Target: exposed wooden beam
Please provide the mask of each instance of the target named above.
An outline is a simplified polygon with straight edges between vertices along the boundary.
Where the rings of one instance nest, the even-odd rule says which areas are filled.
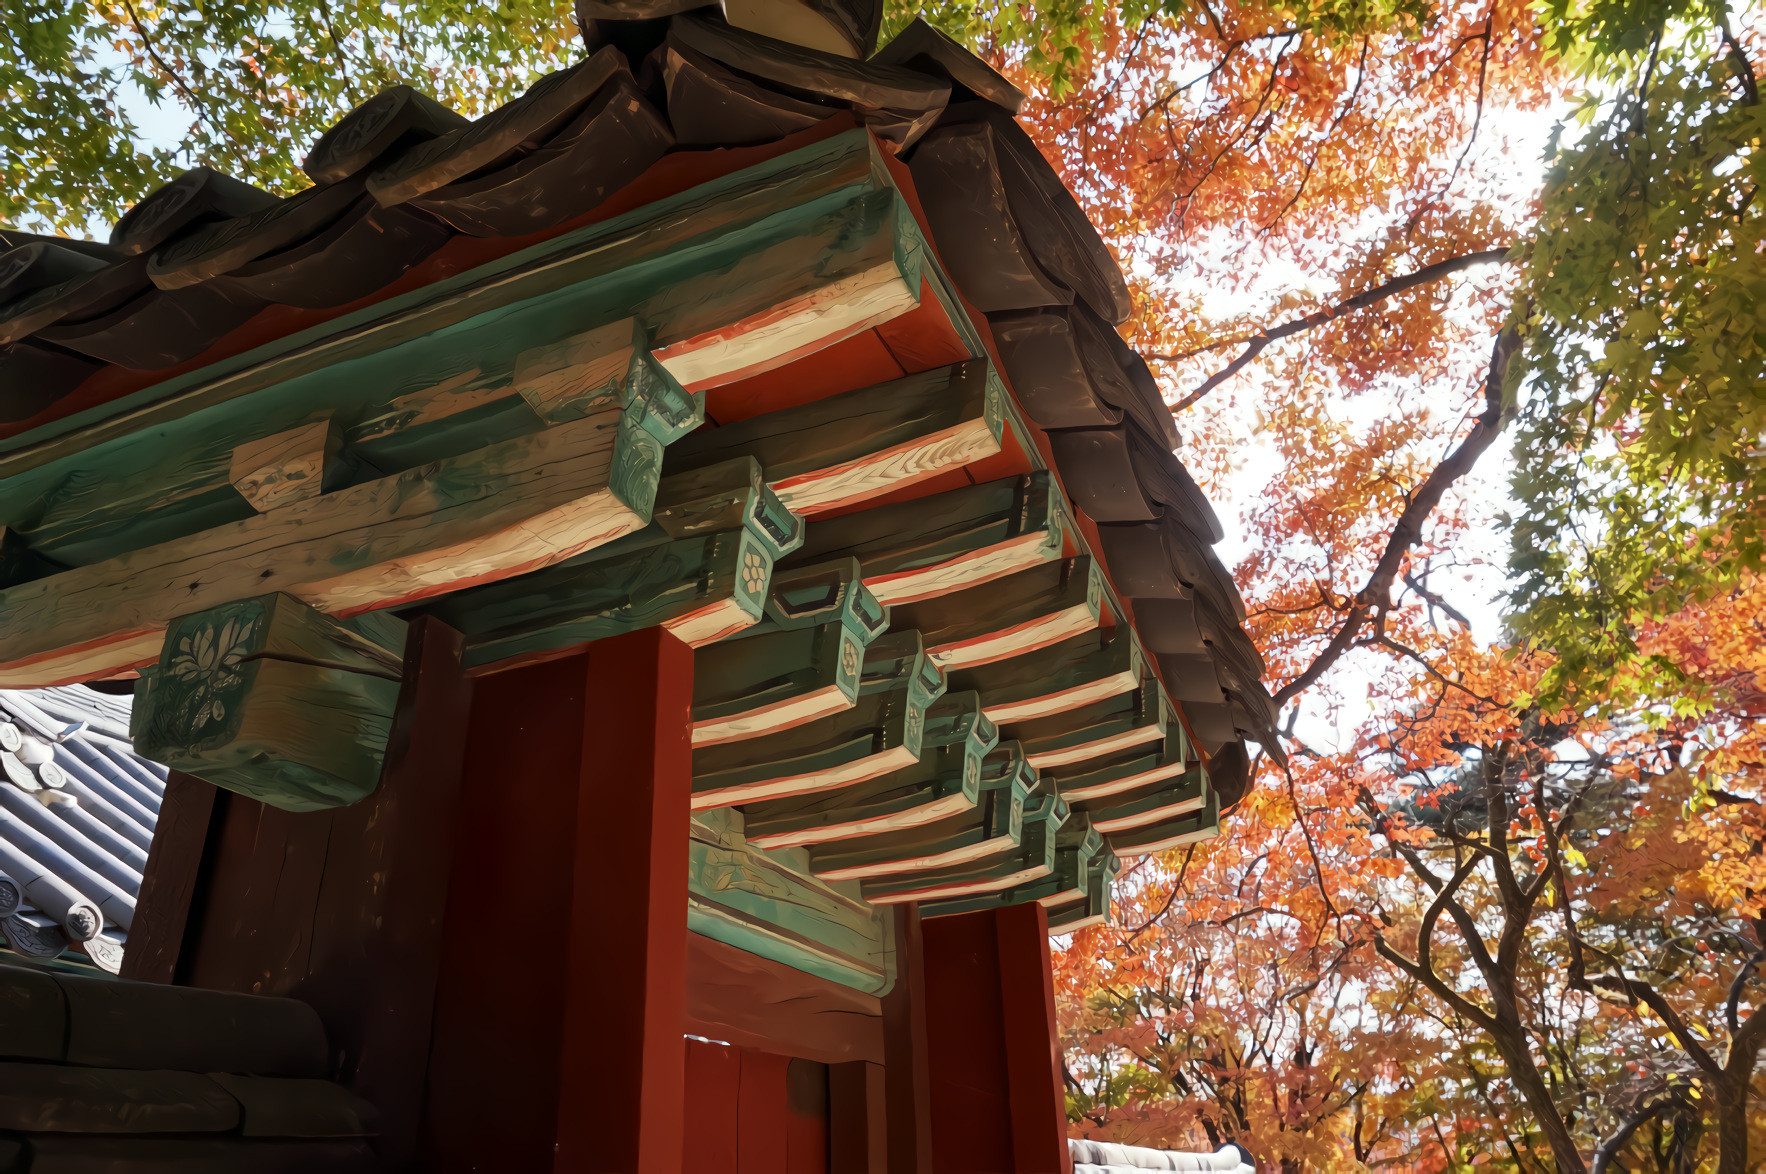
[[[1022,810],[1020,843],[1015,849],[987,861],[951,870],[896,878],[887,877],[863,882],[864,899],[878,905],[933,901],[996,892],[1049,876],[1055,867],[1058,830],[1068,817],[1068,807],[1050,788],[1036,792]]]
[[[1101,571],[1087,555],[1045,563],[976,587],[898,607],[893,622],[922,631],[934,661],[948,671],[989,664],[1041,649],[1096,628],[1102,613],[1103,580]]]
[[[339,623],[287,595],[272,595],[226,604],[174,620],[158,666],[144,671],[132,714],[131,736],[139,752],[161,763],[284,810],[303,811],[347,805],[368,796],[378,783],[400,687],[405,623],[384,614]]]
[[[1071,803],[1081,803],[1123,793],[1178,776],[1197,764],[1199,759],[1180,727],[1169,729],[1162,744],[1155,747],[1147,747],[1105,760],[1087,763],[1079,771],[1050,771],[1062,793]]]
[[[1007,853],[1021,846],[1025,806],[1038,792],[1038,779],[1017,754],[1012,756],[1014,769],[982,779],[976,807],[959,815],[912,828],[835,841],[812,848],[810,860],[816,874],[830,880],[866,879],[899,874],[951,870]]]
[[[260,514],[290,503],[317,498],[327,487],[334,488],[344,436],[333,420],[325,419],[234,447],[228,476],[233,486]]]
[[[1067,768],[1092,759],[1109,757],[1148,743],[1162,741],[1169,729],[1177,727],[1177,719],[1158,679],[1150,676],[1144,679],[1139,688],[1084,706],[1009,726],[1007,736],[1023,741],[1029,761],[1039,769]]]
[[[326,613],[351,616],[547,566],[640,529],[649,520],[663,448],[700,410],[690,398],[664,406],[635,396],[631,403],[424,467],[327,493],[171,542],[0,591],[0,686],[31,687],[103,677],[155,660],[170,617],[271,590],[292,594]]]
[[[699,748],[695,752],[694,810],[703,810],[820,792],[859,783],[915,764],[921,756],[930,705],[945,693],[942,675],[933,670],[929,673],[903,672],[888,682],[887,688],[862,695],[852,709],[795,728],[749,740]]]
[[[1097,831],[1107,836],[1129,832],[1171,820],[1206,808],[1211,791],[1204,770],[1198,766],[1175,777],[1133,791],[1117,793],[1082,805]]]
[[[858,504],[998,453],[1005,421],[1004,389],[986,361],[978,358],[701,431],[672,447],[665,464],[668,471],[685,470],[743,452],[761,461],[765,478],[791,509],[807,517]]]
[[[759,479],[758,466],[750,459],[740,459],[679,478],[664,479],[651,525],[643,531],[551,567],[451,595],[427,609],[467,636],[466,666],[476,673],[501,670],[563,653],[586,642],[647,626],[662,626],[694,648],[754,625],[761,617],[775,560],[801,540],[802,524]]]
[[[1205,806],[1193,814],[1181,818],[1120,831],[1109,836],[1109,843],[1118,857],[1126,859],[1210,839],[1220,833],[1218,798],[1210,789]]]
[[[1046,470],[1020,477],[1004,479],[846,515],[834,521],[809,524],[803,545],[786,565],[807,565],[837,558],[857,558],[863,566],[866,583],[886,605],[910,603],[980,584],[1063,556],[1067,551],[1070,527],[1063,514],[1059,491]]]
[[[1131,631],[1125,625],[1109,633],[1089,632],[1012,659],[955,671],[952,678],[983,693],[989,716],[1002,724],[1023,722],[1058,714],[1135,690],[1145,677],[1145,660]]]

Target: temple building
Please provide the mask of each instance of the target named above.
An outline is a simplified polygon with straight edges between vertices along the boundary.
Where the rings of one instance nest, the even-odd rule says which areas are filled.
[[[1271,744],[1274,715],[1237,589],[1213,551],[1225,530],[1176,454],[1182,443],[1148,366],[1122,338],[1132,294],[1108,247],[1015,118],[1024,97],[1003,75],[922,20],[879,47],[880,0],[578,0],[582,57],[474,121],[403,85],[349,111],[304,156],[310,186],[285,198],[200,167],[148,194],[102,243],[0,232],[0,903],[0,1174],[105,1171],[580,1171],[658,1174],[979,1174],[1133,1168],[1236,1170],[1240,1154],[1159,1157],[1068,1143],[1047,938],[1109,917],[1112,879],[1137,858],[1212,836],[1248,784],[1247,740]]]

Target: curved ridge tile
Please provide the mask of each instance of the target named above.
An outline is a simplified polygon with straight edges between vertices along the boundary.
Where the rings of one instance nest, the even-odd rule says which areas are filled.
[[[1156,599],[1143,597],[1133,599],[1134,624],[1148,650],[1156,655],[1205,655],[1206,647],[1196,617],[1192,599]]]
[[[1055,308],[990,314],[989,323],[1004,368],[1019,401],[1037,425],[1047,430],[1110,426],[1121,421],[1124,411],[1098,392],[1100,357],[1086,344],[1065,313]]]
[[[1205,543],[1212,544],[1224,540],[1224,528],[1207,497],[1175,455],[1136,429],[1126,429],[1129,445],[1129,453],[1139,481],[1150,497],[1162,505],[1167,516],[1181,523]]]
[[[349,112],[318,139],[303,162],[303,171],[317,183],[336,183],[367,170],[387,154],[471,125],[471,120],[412,87],[401,84],[384,89]]]
[[[228,220],[250,215],[280,203],[278,197],[204,166],[186,171],[148,195],[120,219],[113,229],[110,244],[129,257],[155,250],[181,232],[215,220]]]
[[[38,338],[102,361],[135,370],[157,370],[192,359],[262,309],[266,302],[228,283],[213,281],[174,291],[165,291],[152,287],[107,312],[78,322],[62,321],[38,331]]]
[[[108,312],[151,287],[145,275],[146,258],[137,256],[32,291],[0,306],[0,345],[20,340],[65,319],[84,320]]]
[[[1160,515],[1160,507],[1148,498],[1134,468],[1124,427],[1094,428],[1050,432],[1048,436],[1063,483],[1075,504],[1097,523],[1151,522]]]
[[[285,248],[265,254],[232,271],[227,278],[248,293],[274,303],[307,308],[326,308],[354,301],[388,285],[453,237],[451,229],[425,214],[399,205],[385,209],[364,195],[328,227]]]
[[[1170,409],[1166,404],[1157,382],[1144,360],[1113,328],[1082,304],[1067,312],[1088,353],[1094,356],[1090,366],[1098,393],[1116,407],[1134,418],[1149,435],[1159,439],[1167,450],[1180,446],[1181,439]]]
[[[75,238],[29,232],[0,225],[0,251],[31,244],[46,244],[56,246],[108,261],[117,260],[120,255],[117,249],[106,243]]]
[[[1090,306],[1105,321],[1117,326],[1126,321],[1132,311],[1129,293],[1117,261],[1079,204],[1029,137],[1010,114],[989,102],[973,102],[950,107],[937,131],[927,137],[928,143],[937,136],[960,133],[962,127],[983,127],[991,138],[1013,214],[1042,269]]]
[[[623,59],[618,59],[606,83],[550,142],[497,170],[431,190],[408,201],[460,231],[478,236],[516,236],[548,229],[592,209],[644,172],[674,144],[674,137],[663,117],[640,93]]]
[[[1041,266],[1012,212],[1005,178],[990,127],[970,124],[936,129],[921,140],[908,162],[938,255],[967,300],[987,314],[1070,304],[1075,299],[1072,291],[1052,278]]]
[[[5,305],[44,288],[86,278],[112,263],[106,259],[42,240],[10,248],[0,254],[0,305]]]
[[[467,126],[413,146],[368,174],[367,189],[382,206],[399,204],[505,163],[550,139],[586,105],[617,70],[626,68],[620,51],[608,45],[576,65],[547,74],[522,95]]]
[[[733,146],[769,142],[808,127],[838,112],[838,108],[774,92],[671,40],[663,45],[661,66],[670,121],[682,146]]]
[[[851,60],[741,29],[700,12],[677,17],[671,24],[670,36],[689,48],[724,65],[768,83],[833,98],[869,109],[924,113],[944,109],[949,97],[949,83],[906,69]]]
[[[855,59],[869,58],[875,49],[882,18],[881,0],[724,0],[723,9],[726,20],[733,26],[778,40]]]
[[[99,364],[83,356],[32,341],[23,341],[0,347],[0,422],[9,423],[29,419],[50,406],[77,387],[99,368]]]
[[[360,180],[338,184],[316,185],[251,214],[201,227],[156,250],[148,260],[147,273],[155,285],[164,290],[176,290],[218,278],[269,252],[278,251],[319,232],[336,221],[363,192]]]
[[[1026,95],[985,61],[918,15],[897,36],[870,58],[872,63],[892,65],[948,79],[952,86],[952,101],[979,99],[990,102],[1013,114],[1019,112]]]

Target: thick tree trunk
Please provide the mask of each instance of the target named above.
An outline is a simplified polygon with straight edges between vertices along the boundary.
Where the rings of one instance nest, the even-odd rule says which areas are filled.
[[[1498,979],[1490,983],[1497,1028],[1491,1034],[1508,1070],[1508,1075],[1536,1121],[1550,1148],[1559,1174],[1586,1174],[1587,1166],[1567,1125],[1552,1099],[1531,1052],[1513,993],[1506,983]]]
[[[1748,1169],[1748,1141],[1747,1106],[1751,1069],[1751,1065],[1740,1071],[1725,1070],[1720,1079],[1713,1082],[1716,1102],[1713,1113],[1719,1140],[1719,1157],[1715,1174],[1745,1174]]]

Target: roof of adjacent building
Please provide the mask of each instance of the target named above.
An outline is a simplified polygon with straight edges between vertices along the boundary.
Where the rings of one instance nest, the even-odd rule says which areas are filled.
[[[1255,1164],[1248,1152],[1236,1144],[1226,1144],[1213,1153],[1163,1150],[1083,1139],[1069,1139],[1069,1150],[1073,1160],[1074,1174],[1133,1174],[1145,1170],[1208,1172],[1212,1174],[1256,1174]]]
[[[29,691],[0,691],[0,935],[11,950],[33,958],[55,958],[71,948],[83,951],[98,967],[116,973],[130,926],[168,771],[134,753],[128,740],[129,700],[77,685]]]

